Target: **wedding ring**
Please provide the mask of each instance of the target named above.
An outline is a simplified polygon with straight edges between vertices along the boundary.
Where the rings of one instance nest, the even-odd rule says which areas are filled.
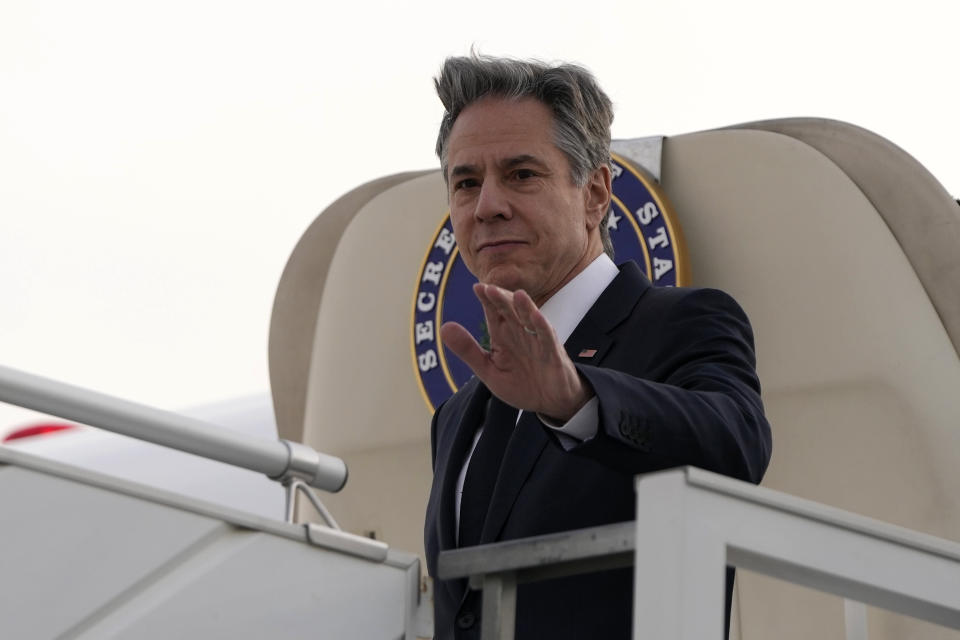
[[[531,335],[536,336],[537,332],[534,330],[526,326],[523,326],[523,330],[527,333]]]

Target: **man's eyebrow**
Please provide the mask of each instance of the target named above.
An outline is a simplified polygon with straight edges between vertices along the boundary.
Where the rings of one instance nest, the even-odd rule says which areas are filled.
[[[536,156],[529,154],[522,154],[505,159],[501,164],[506,170],[521,165],[527,165],[532,164],[542,168],[547,166],[541,159]]]
[[[499,164],[502,169],[510,169],[522,165],[535,165],[542,168],[547,167],[546,163],[536,156],[529,154],[521,154],[502,160]],[[455,166],[450,169],[450,178],[466,175],[472,175],[478,173],[479,169],[477,165],[469,164],[464,164]]]
[[[477,167],[474,165],[464,164],[466,165],[458,165],[453,167],[450,172],[450,178],[454,177],[469,174],[475,174],[477,171]]]

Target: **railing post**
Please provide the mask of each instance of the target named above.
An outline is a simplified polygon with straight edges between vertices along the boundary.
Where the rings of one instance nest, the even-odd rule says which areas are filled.
[[[512,572],[495,573],[483,576],[482,610],[481,625],[481,640],[513,640],[515,628],[516,610],[516,575]]]
[[[862,603],[848,599],[844,599],[845,640],[868,640],[868,630],[866,606]]]
[[[673,640],[691,640],[720,639],[723,634],[726,555],[723,541],[712,529],[698,506],[690,503],[697,497],[686,489],[681,476],[675,474],[637,478],[638,514],[657,514],[652,517],[638,518],[636,525],[634,592],[634,639],[669,638]]]

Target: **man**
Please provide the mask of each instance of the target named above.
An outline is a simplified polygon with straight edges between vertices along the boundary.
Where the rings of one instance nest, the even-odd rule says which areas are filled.
[[[610,145],[611,102],[582,67],[476,57],[447,59],[435,84],[446,110],[436,146],[448,188],[452,224],[463,261],[480,282],[473,288],[484,309],[491,347],[483,350],[464,327],[449,322],[440,329],[443,341],[476,375],[435,412],[432,425],[434,479],[426,517],[425,542],[430,574],[436,575],[436,559],[441,550],[637,519],[642,527],[643,514],[635,514],[633,475],[681,465],[692,465],[758,483],[770,458],[770,432],[761,406],[749,321],[730,296],[708,289],[654,288],[633,262],[616,267],[605,251],[609,246],[605,222],[611,199]],[[517,638],[629,638],[631,625],[632,571],[617,570],[523,585],[517,590]],[[434,584],[436,637],[479,638],[480,595],[459,580]]]

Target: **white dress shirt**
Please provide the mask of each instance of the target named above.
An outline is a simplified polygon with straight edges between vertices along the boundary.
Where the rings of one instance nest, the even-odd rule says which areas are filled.
[[[560,343],[564,344],[605,289],[619,273],[619,269],[606,254],[602,253],[584,269],[543,304],[540,310],[554,329]],[[577,444],[596,435],[599,423],[598,400],[594,395],[570,420],[560,426],[538,414],[538,418],[547,426],[555,430],[563,447],[568,450]],[[461,468],[457,481],[455,497],[455,511],[457,530],[459,530],[460,506],[466,473],[474,450],[482,432],[482,423],[474,437],[470,452]],[[517,422],[521,415],[518,411]]]

